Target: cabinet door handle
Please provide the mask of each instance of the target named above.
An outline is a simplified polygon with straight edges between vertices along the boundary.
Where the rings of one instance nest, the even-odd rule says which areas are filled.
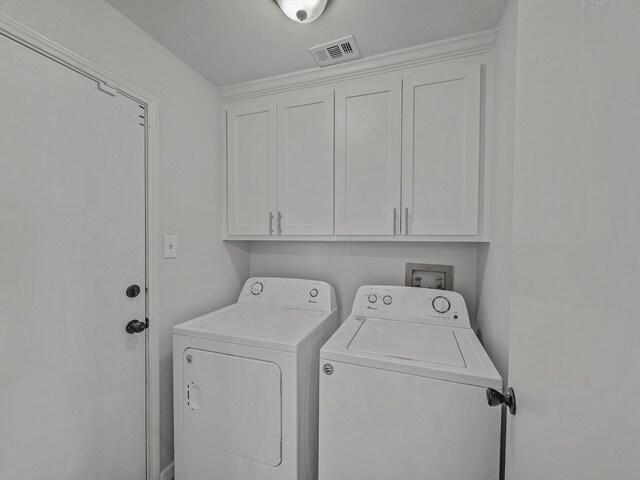
[[[273,212],[270,211],[269,214],[269,235],[272,235],[273,233]]]
[[[408,232],[409,220],[409,211],[408,207],[405,207],[405,225],[404,232],[405,236],[409,234]]]
[[[277,225],[278,235],[281,235],[282,233],[282,215],[280,211],[278,211],[277,214]]]
[[[397,210],[394,206],[393,211],[393,235],[396,235],[397,233]]]

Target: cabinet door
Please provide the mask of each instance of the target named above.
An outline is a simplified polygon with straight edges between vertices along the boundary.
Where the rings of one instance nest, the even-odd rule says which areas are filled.
[[[278,98],[278,210],[276,222],[279,235],[333,235],[333,90],[325,91],[303,91],[284,94]]]
[[[386,76],[376,80],[354,84],[336,89],[336,176],[335,180],[336,192],[335,230],[337,235],[395,235],[399,228],[401,172],[401,79],[396,76]]]
[[[476,235],[478,231],[479,199],[481,80],[481,65],[449,66],[435,65],[419,69],[405,76],[403,99],[403,203],[402,233],[412,235]]]
[[[228,216],[228,234],[233,235],[272,235],[272,218],[276,211],[277,199],[277,166],[276,107],[275,98],[262,98],[230,103],[227,109],[227,150],[228,160],[227,164]]]

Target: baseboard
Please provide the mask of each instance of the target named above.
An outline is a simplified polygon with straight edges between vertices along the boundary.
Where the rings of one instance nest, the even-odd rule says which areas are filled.
[[[163,469],[160,475],[160,480],[173,480],[174,478],[174,463],[173,461],[164,469]]]

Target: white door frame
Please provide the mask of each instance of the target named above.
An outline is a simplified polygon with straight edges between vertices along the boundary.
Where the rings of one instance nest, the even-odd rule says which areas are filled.
[[[25,46],[97,82],[101,82],[115,89],[121,94],[138,102],[145,107],[147,128],[145,137],[146,187],[146,313],[152,328],[147,329],[146,362],[146,398],[147,480],[156,480],[160,478],[159,437],[159,299],[159,265],[158,248],[159,242],[158,207],[158,159],[157,100],[152,96],[115,76],[5,15],[0,13],[0,34]]]

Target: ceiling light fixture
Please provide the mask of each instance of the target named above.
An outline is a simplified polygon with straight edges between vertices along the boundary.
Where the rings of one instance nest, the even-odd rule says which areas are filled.
[[[298,23],[308,23],[312,22],[321,16],[326,7],[328,0],[274,0],[285,14],[292,20],[296,21]]]

